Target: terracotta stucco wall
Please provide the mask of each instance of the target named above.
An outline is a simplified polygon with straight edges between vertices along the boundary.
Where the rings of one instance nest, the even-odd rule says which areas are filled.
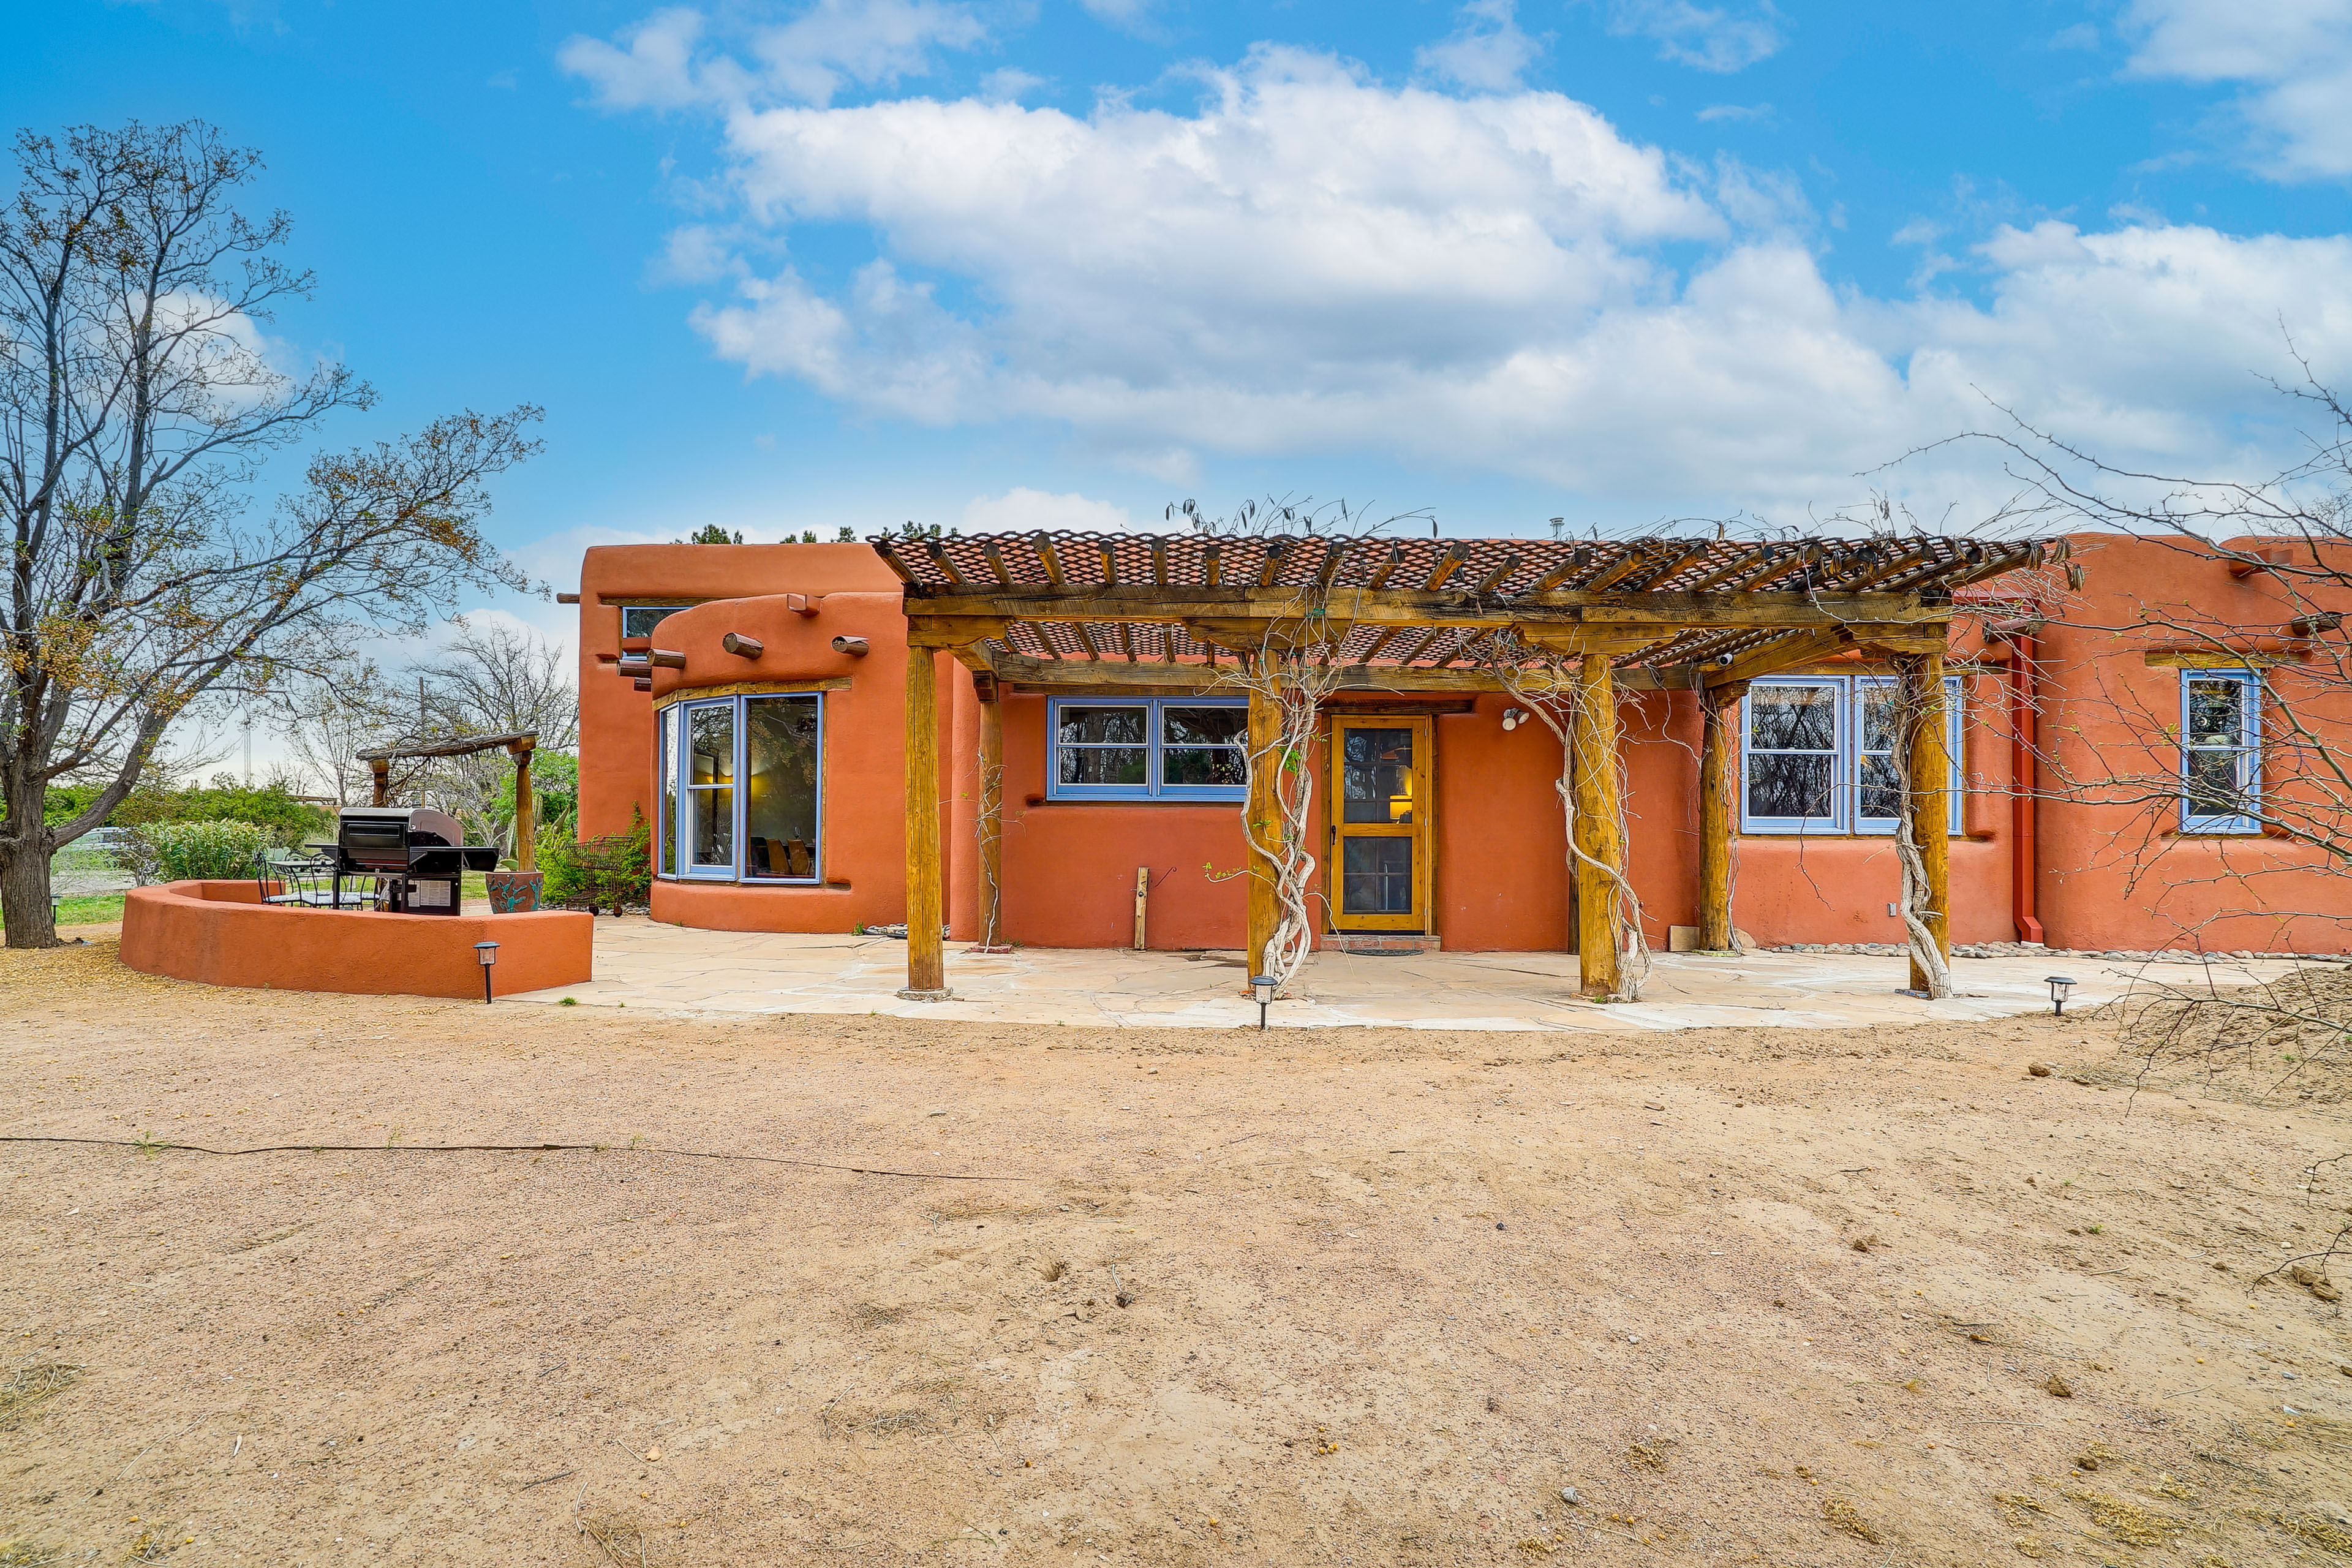
[[[627,831],[633,805],[652,812],[647,785],[652,767],[651,695],[638,692],[606,662],[619,652],[620,600],[715,600],[758,595],[821,594],[846,591],[896,595],[897,579],[868,546],[860,544],[599,546],[584,552],[580,587],[579,685],[581,709],[580,832],[588,837]]]
[[[739,682],[849,678],[827,700],[825,871],[849,886],[803,889],[661,884],[656,918],[725,928],[827,931],[904,917],[903,623],[896,581],[865,546],[635,547],[590,551],[583,598],[747,595],[691,609],[666,623],[659,642],[688,653],[686,672],[656,671],[656,693]],[[1244,885],[1208,878],[1244,862],[1234,806],[1045,802],[1046,698],[1010,693],[1003,701],[1003,936],[1034,946],[1125,945],[1131,938],[1135,869],[1151,868],[1150,942],[1156,948],[1231,947],[1241,940]],[[2162,831],[2170,801],[2120,805],[2060,797],[2040,806],[2039,911],[2053,944],[2105,948],[2170,945],[2194,931],[2209,947],[2338,946],[2343,937],[2242,909],[2347,910],[2347,879],[2323,868],[2316,852],[2272,840],[2187,838]],[[2235,580],[2204,546],[2098,536],[2076,542],[2084,589],[2053,601],[2038,664],[2045,693],[2044,743],[2067,770],[2172,766],[2162,726],[2179,724],[2178,670],[2148,667],[2147,650],[2180,636],[2133,625],[2148,606],[2181,605],[2235,636],[2279,626],[2293,611],[2274,579]],[[1559,744],[1540,723],[1503,731],[1504,697],[1432,719],[1438,763],[1433,926],[1450,950],[1558,949],[1569,945],[1570,885],[1558,795]],[[1885,837],[1751,836],[1738,840],[1736,922],[1765,942],[1898,940],[1895,866]],[[1696,919],[1698,699],[1692,691],[1627,692],[1621,709],[1632,875],[1653,944]],[[1966,679],[1962,762],[1972,790],[1951,857],[1953,936],[1959,942],[2012,939],[2010,664],[2007,644],[1982,642],[1970,617],[1955,641]],[[654,790],[651,703],[593,656],[617,647],[618,611],[583,601],[583,832],[615,831]],[[950,924],[959,939],[976,935],[980,896],[975,840],[980,709],[967,672],[939,658],[943,831]],[[767,652],[748,662],[719,650],[727,630],[759,637]],[[873,654],[854,661],[829,649],[835,635],[866,636]],[[822,596],[814,620],[788,613],[780,593]],[[2352,712],[2328,720],[2352,743]],[[1313,758],[1323,800],[1326,747]]]
[[[686,655],[686,670],[656,669],[646,711],[634,721],[646,730],[638,789],[648,805],[656,797],[651,704],[671,695],[741,684],[786,687],[805,682],[846,681],[825,693],[821,837],[823,886],[753,887],[657,879],[652,902],[654,919],[717,929],[835,931],[903,920],[905,897],[903,746],[907,650],[905,621],[897,593],[833,592],[816,601],[817,615],[803,617],[781,595],[719,601],[683,611],[662,623],[659,645]],[[720,641],[730,631],[761,643],[761,657],[751,660],[725,651]],[[864,637],[872,651],[860,658],[830,646],[839,637]]]
[[[2235,580],[2224,562],[2198,542],[2096,536],[2076,542],[2084,583],[2042,635],[2042,668],[2053,695],[2043,733],[2055,767],[2044,786],[2083,797],[2043,804],[2041,818],[2039,898],[2050,942],[2083,948],[2339,949],[2347,939],[2340,918],[2352,912],[2352,879],[2329,868],[2322,850],[2280,838],[2183,835],[2174,798],[2101,800],[2100,780],[2159,776],[2177,765],[2180,669],[2148,663],[2150,650],[2210,646],[2288,648],[2284,625],[2305,607],[2352,612],[2345,595],[2303,586],[2301,607],[2288,582],[2263,573]],[[2305,717],[2352,750],[2352,712],[2342,711],[2338,694],[2315,693],[2288,662],[2270,679]],[[2292,794],[2297,787],[2273,710],[2267,717],[2273,759],[2265,787]],[[2295,920],[2294,910],[2339,917]]]

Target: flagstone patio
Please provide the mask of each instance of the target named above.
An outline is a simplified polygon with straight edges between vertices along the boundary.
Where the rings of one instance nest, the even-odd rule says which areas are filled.
[[[1906,965],[1902,958],[1814,953],[1659,954],[1643,1002],[1600,1005],[1576,998],[1576,956],[1545,952],[1369,956],[1323,952],[1312,959],[1294,998],[1274,1004],[1267,1022],[1276,1027],[1350,1026],[1468,1030],[1634,1032],[1722,1026],[1833,1027],[2014,1016],[2049,1007],[2047,975],[2063,972],[2078,981],[2070,1007],[2111,1001],[2145,977],[2172,984],[2243,984],[2290,972],[2293,962],[2266,960],[2158,965],[2065,956],[1954,960],[1960,995],[1937,1002],[1900,994]],[[955,999],[937,1005],[903,1001],[904,942],[868,936],[730,932],[677,927],[632,917],[596,921],[593,982],[500,998],[502,1002],[617,1006],[693,1014],[872,1014],[946,1020],[1108,1026],[1232,1026],[1255,1024],[1258,1009],[1244,997],[1240,953],[1025,949],[987,955],[949,944],[946,973]]]

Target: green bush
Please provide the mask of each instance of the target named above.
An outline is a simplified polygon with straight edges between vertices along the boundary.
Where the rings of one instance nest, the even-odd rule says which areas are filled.
[[[154,824],[133,831],[152,855],[154,881],[249,878],[255,876],[257,856],[273,841],[270,832],[260,825],[228,819]]]
[[[635,810],[630,832],[576,841],[552,826],[541,832],[536,841],[539,866],[543,875],[542,901],[544,905],[618,913],[627,907],[645,907],[649,901],[651,871],[649,824]]]

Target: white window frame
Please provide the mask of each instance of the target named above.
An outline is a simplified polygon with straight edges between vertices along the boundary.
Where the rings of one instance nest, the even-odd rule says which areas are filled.
[[[1876,673],[1865,675],[1799,675],[1761,678],[1750,682],[1739,709],[1741,772],[1738,803],[1739,832],[1761,836],[1893,836],[1897,819],[1861,816],[1861,768],[1864,694],[1870,689],[1899,685],[1900,677]],[[1757,689],[1794,687],[1835,691],[1836,742],[1831,752],[1832,783],[1830,815],[1805,818],[1759,816],[1748,811],[1748,786],[1754,752],[1749,705]],[[1964,832],[1966,778],[1964,761],[1964,680],[1960,676],[1945,677],[1948,756],[1949,761],[1948,835],[1957,837]]]
[[[1247,709],[1246,697],[1132,697],[1123,696],[1076,696],[1049,698],[1046,735],[1048,754],[1046,760],[1047,798],[1052,801],[1229,803],[1246,799],[1247,785],[1170,784],[1163,782],[1164,710],[1170,708]],[[1060,715],[1065,706],[1139,708],[1145,711],[1146,780],[1140,784],[1065,784],[1060,779]],[[1245,771],[1249,756],[1245,742],[1240,749]]]
[[[2258,835],[2262,832],[2262,746],[2261,709],[2264,688],[2261,673],[2251,668],[2183,668],[2179,684],[2180,718],[2179,770],[2182,786],[2179,806],[2181,832],[2200,834]],[[2254,815],[2199,815],[2189,789],[2190,754],[2198,751],[2225,751],[2236,753],[2239,792],[2256,805]],[[2235,747],[2191,746],[2189,723],[2191,684],[2200,682],[2234,684],[2242,689],[2240,741]]]

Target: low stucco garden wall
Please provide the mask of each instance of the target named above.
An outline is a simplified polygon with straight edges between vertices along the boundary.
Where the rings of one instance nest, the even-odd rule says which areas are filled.
[[[587,982],[592,976],[593,915],[579,910],[546,910],[525,913],[440,916],[307,909],[263,904],[253,880],[182,881],[131,890],[126,896],[121,952],[123,963],[141,972],[222,986],[469,998],[480,996],[482,982],[474,943],[492,940],[499,944],[493,977],[495,994],[504,994]]]

